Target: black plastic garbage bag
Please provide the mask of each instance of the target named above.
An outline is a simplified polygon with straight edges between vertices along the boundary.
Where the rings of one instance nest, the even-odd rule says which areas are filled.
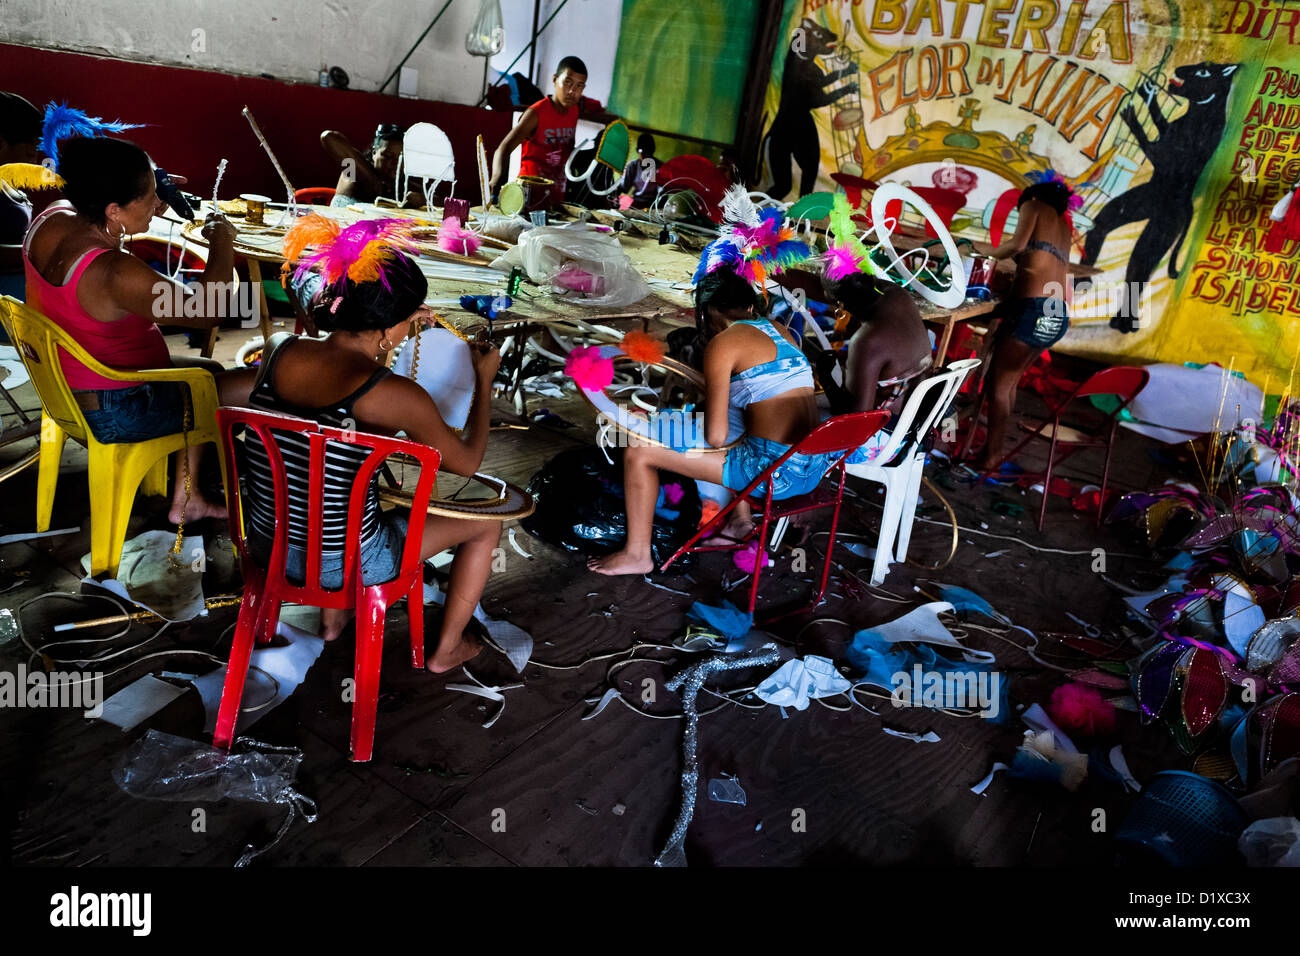
[[[558,454],[530,479],[527,490],[537,499],[534,513],[521,521],[527,533],[562,549],[598,557],[621,549],[626,539],[626,517],[622,483],[621,450],[611,450],[612,466],[598,448],[575,448]],[[652,534],[652,553],[656,565],[661,565],[697,530],[702,512],[696,481],[667,472],[660,472],[661,489]],[[686,570],[687,555],[673,565]]]

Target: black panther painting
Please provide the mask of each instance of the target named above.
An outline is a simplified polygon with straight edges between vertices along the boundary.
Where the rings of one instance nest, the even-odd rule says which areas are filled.
[[[1238,64],[1197,63],[1176,68],[1167,92],[1189,101],[1187,111],[1171,122],[1154,104],[1150,112],[1158,138],[1151,141],[1130,104],[1120,114],[1153,167],[1150,180],[1112,199],[1102,208],[1086,238],[1082,263],[1093,265],[1109,233],[1125,224],[1146,220],[1146,225],[1132,249],[1124,280],[1130,289],[1150,279],[1164,254],[1169,253],[1168,277],[1178,278],[1177,259],[1193,218],[1195,186],[1209,160],[1220,144],[1226,125],[1227,99]],[[1110,325],[1123,333],[1136,331],[1135,317],[1124,312],[1112,318]],[[1145,79],[1138,87],[1135,94],[1147,100],[1155,91]]]
[[[794,32],[784,68],[778,109],[767,135],[765,151],[768,168],[773,179],[769,194],[775,199],[783,199],[792,187],[792,159],[798,162],[802,173],[800,196],[814,191],[820,160],[820,143],[812,112],[858,90],[858,83],[850,83],[832,92],[827,92],[827,87],[857,70],[854,66],[827,74],[816,65],[816,58],[834,52],[839,36],[807,17]]]

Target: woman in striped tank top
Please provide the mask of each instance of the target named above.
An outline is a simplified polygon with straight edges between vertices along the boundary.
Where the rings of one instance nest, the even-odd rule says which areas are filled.
[[[386,263],[384,281],[355,282],[346,277],[320,286],[309,312],[317,328],[331,333],[323,340],[284,335],[271,338],[248,403],[254,407],[369,433],[404,436],[439,449],[442,470],[469,477],[479,470],[489,430],[491,383],[501,359],[494,347],[472,352],[478,385],[466,429],[459,435],[446,424],[428,393],[408,378],[389,373],[385,355],[401,342],[426,295],[427,282],[412,259],[395,250]],[[425,666],[434,673],[445,673],[478,654],[483,645],[467,631],[487,577],[502,528],[500,522],[427,517],[421,551],[426,559],[450,548],[456,548],[439,639]],[[365,453],[336,442],[327,449],[322,587],[341,587],[347,497]],[[399,512],[380,512],[377,487],[371,486],[362,523],[361,572],[367,585],[395,577],[405,542],[406,520]],[[307,450],[304,440],[280,439],[289,485],[290,515],[286,575],[301,580],[305,574]],[[273,500],[265,449],[251,433],[248,437],[248,534],[255,549],[269,555],[274,525]],[[322,637],[332,641],[342,632],[353,612],[322,611]]]

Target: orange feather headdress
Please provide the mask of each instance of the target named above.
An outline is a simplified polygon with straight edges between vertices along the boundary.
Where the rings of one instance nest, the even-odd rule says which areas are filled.
[[[298,262],[297,273],[302,274],[315,268],[330,286],[346,279],[356,283],[379,281],[389,289],[385,267],[399,252],[412,253],[417,251],[411,234],[416,222],[408,219],[383,219],[363,220],[345,228],[327,217],[312,213],[301,220],[286,234],[283,245],[287,270],[289,263]],[[306,254],[308,247],[314,247],[314,251]]]

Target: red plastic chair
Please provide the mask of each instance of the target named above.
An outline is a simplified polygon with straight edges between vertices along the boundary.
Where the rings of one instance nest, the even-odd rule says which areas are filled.
[[[1116,366],[1098,372],[1088,378],[1051,412],[1051,418],[1036,425],[1026,421],[1020,421],[1020,427],[1028,433],[1023,440],[981,476],[981,481],[998,472],[1003,463],[1010,460],[1035,439],[1049,442],[1048,460],[1044,472],[1018,476],[1022,478],[1042,478],[1043,496],[1037,528],[1043,529],[1052,473],[1055,466],[1083,448],[1106,447],[1099,502],[1104,503],[1110,462],[1120,414],[1145,386],[1149,378],[1148,370],[1138,367]],[[1109,413],[1094,417],[1090,431],[1061,423],[1062,415],[1072,401],[1094,395],[1114,395],[1122,401]],[[970,426],[973,435],[980,409],[978,404]],[[1102,509],[1099,503],[1097,523],[1101,521]]]
[[[355,693],[351,728],[351,759],[362,763],[371,759],[377,707],[385,613],[388,606],[406,595],[413,667],[423,668],[423,564],[420,553],[424,523],[440,460],[438,451],[414,442],[334,428],[299,418],[250,410],[221,407],[216,413],[228,470],[227,497],[231,534],[240,558],[245,587],[213,739],[214,745],[230,749],[254,640],[263,645],[274,636],[283,600],[328,609],[356,609]],[[366,587],[358,570],[361,526],[365,498],[372,476],[385,459],[396,452],[410,455],[420,463],[400,570],[395,580]],[[328,590],[321,586],[321,548],[324,520],[324,468],[327,441],[343,442],[371,450],[354,481],[349,502],[341,589]],[[260,567],[252,556],[245,531],[234,431],[242,426],[257,434],[266,448],[275,488],[276,530],[267,568]],[[303,587],[285,581],[289,490],[277,433],[305,434],[310,444],[310,468],[305,498],[309,506],[307,564]]]
[[[683,554],[710,551],[736,551],[757,537],[760,547],[750,588],[749,613],[754,614],[760,575],[768,542],[768,532],[773,522],[799,514],[827,508],[834,509],[819,587],[810,605],[776,616],[783,617],[815,608],[824,598],[842,501],[845,478],[845,459],[889,421],[889,411],[878,410],[837,416],[822,423],[791,448],[739,493],[663,564],[663,571]],[[834,464],[827,469],[826,476],[837,475],[838,482],[833,500],[819,497],[818,490],[774,504],[770,477],[794,454],[838,456]],[[728,545],[696,545],[697,541],[712,535],[724,526],[728,515],[742,499],[749,499],[756,509],[761,509],[761,519],[757,527],[743,540]],[[765,483],[767,488],[762,498],[754,497],[755,490]]]
[[[295,202],[299,204],[324,205],[328,206],[332,201],[336,193],[336,189],[332,187],[308,187],[295,190]]]

